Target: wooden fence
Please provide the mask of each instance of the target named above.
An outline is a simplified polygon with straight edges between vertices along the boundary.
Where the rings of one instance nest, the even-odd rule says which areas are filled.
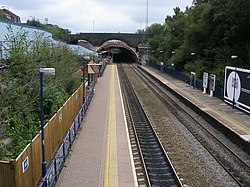
[[[61,148],[66,145],[64,141],[70,140],[72,135],[77,132],[75,130],[79,127],[81,119],[91,98],[83,104],[83,95],[85,86],[81,85],[76,91],[65,103],[57,112],[45,126],[44,132],[45,136],[45,159],[47,164],[48,170],[54,161],[56,166],[63,161],[60,156],[60,153],[65,154],[65,152],[59,148]],[[41,133],[39,133],[26,147],[20,155],[15,159],[8,162],[0,162],[0,186],[7,187],[33,187],[39,185],[41,177],[41,167],[42,169],[41,160]],[[52,177],[48,175],[46,180],[52,180],[48,177]],[[55,159],[56,155],[59,158]]]

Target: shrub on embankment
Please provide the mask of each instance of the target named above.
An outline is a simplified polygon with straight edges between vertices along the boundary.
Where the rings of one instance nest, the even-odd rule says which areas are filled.
[[[19,33],[13,33],[10,28],[8,35],[6,33],[6,42],[8,46],[8,58],[1,62],[8,68],[0,71],[0,124],[0,128],[5,129],[4,138],[8,138],[12,141],[9,146],[5,146],[3,142],[0,139],[0,160],[4,160],[16,157],[33,137],[39,132],[40,128],[39,81],[39,67],[52,67],[56,69],[56,76],[44,76],[43,83],[44,113],[45,123],[63,104],[70,95],[79,87],[81,79],[75,72],[79,69],[81,58],[71,51],[66,45],[60,44],[54,45],[40,34],[36,35],[35,40],[30,41],[28,38],[29,33],[21,29]]]
[[[190,72],[195,70],[197,79],[202,80],[204,71],[216,75],[216,81],[222,88],[224,85],[224,74],[225,66],[236,66],[239,68],[250,69],[250,1],[242,0],[213,0],[209,1],[201,0],[194,0],[192,7],[187,7],[185,11],[181,11],[179,7],[174,8],[174,15],[170,16],[166,16],[165,21],[163,24],[156,23],[149,26],[146,30],[144,36],[144,43],[148,45],[149,61],[160,65],[160,62],[164,62],[164,66],[180,71],[190,76]],[[235,60],[231,59],[231,55],[236,55],[239,57]],[[195,53],[195,56],[191,56],[191,53]]]

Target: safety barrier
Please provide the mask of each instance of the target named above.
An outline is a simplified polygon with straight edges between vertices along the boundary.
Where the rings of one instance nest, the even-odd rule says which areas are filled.
[[[44,127],[45,141],[45,158],[47,165],[47,172],[45,178],[41,180],[42,166],[41,159],[42,161],[41,155],[42,151],[41,146],[41,133],[37,134],[37,136],[31,141],[17,158],[9,161],[0,161],[0,186],[17,187],[33,187],[37,185],[40,186],[45,183],[49,186],[53,184],[57,176],[68,153],[73,142],[82,120],[88,108],[94,93],[94,88],[90,88],[83,104],[83,94],[85,91],[82,84],[71,97],[64,104]]]
[[[51,187],[54,183],[62,167],[62,165],[65,160],[65,159],[69,152],[75,138],[78,130],[83,119],[85,115],[89,105],[93,97],[94,93],[94,88],[92,88],[84,103],[79,111],[72,124],[68,130],[64,138],[62,143],[56,153],[54,158],[51,163],[51,164],[48,169],[44,179],[42,179],[39,185],[39,187],[45,187],[43,186]],[[46,184],[46,185],[43,184],[47,183]]]
[[[157,69],[162,72],[164,72],[170,75],[183,81],[188,84],[190,84],[191,78],[185,74],[179,71],[169,68],[161,66],[161,65],[150,62],[148,64],[155,69]],[[220,99],[224,99],[224,89],[219,86],[220,85],[216,84],[216,88],[214,92],[214,96],[220,98]],[[195,84],[197,89],[202,90],[203,90],[203,82],[201,80],[197,79]]]
[[[99,73],[99,77],[101,77],[102,76],[107,65],[106,59],[104,62],[103,60],[103,64],[101,68]]]

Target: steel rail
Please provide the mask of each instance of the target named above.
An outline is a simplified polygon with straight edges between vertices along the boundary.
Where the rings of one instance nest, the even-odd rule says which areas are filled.
[[[243,187],[246,186],[250,186],[250,182],[247,177],[250,173],[250,167],[248,163],[247,163],[236,154],[226,145],[222,142],[211,132],[206,128],[194,117],[184,109],[163,91],[164,88],[160,85],[157,84],[153,81],[139,69],[133,66],[133,70],[139,75],[145,84],[151,88],[155,94],[170,110],[179,120],[192,134],[204,147],[218,162],[229,174],[239,185]],[[203,132],[207,133],[207,139],[213,140],[216,145],[217,149],[212,148],[207,142],[207,140],[201,137],[199,132],[198,134],[196,129],[186,123],[186,119],[179,115],[181,112],[185,113],[186,117],[192,120],[199,128],[203,130]],[[234,157],[234,164],[233,162],[234,167],[232,167],[232,156],[230,162],[227,160],[223,160],[222,156],[218,155],[218,147],[223,148],[229,154]],[[241,172],[245,172],[244,176]],[[237,164],[237,166],[234,165]],[[244,167],[244,169],[241,168]]]
[[[118,64],[118,70],[121,77],[120,79],[124,84],[126,93],[125,93],[128,100],[128,105],[130,110],[130,114],[133,120],[134,125],[134,129],[137,135],[137,138],[139,142],[142,154],[143,159],[146,167],[150,185],[155,186],[182,186],[179,178],[175,171],[175,170],[165,151],[146,114],[127,76],[122,66]]]

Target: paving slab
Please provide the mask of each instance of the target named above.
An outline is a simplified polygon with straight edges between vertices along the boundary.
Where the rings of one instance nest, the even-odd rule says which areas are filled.
[[[118,77],[116,65],[108,65],[102,77],[98,78],[97,84],[95,88],[95,94],[85,118],[81,126],[81,130],[77,136],[71,151],[67,159],[56,184],[57,187],[67,187],[71,186],[78,187],[119,186],[123,186],[132,187],[137,185],[135,175],[131,150],[129,144],[127,129]]]

